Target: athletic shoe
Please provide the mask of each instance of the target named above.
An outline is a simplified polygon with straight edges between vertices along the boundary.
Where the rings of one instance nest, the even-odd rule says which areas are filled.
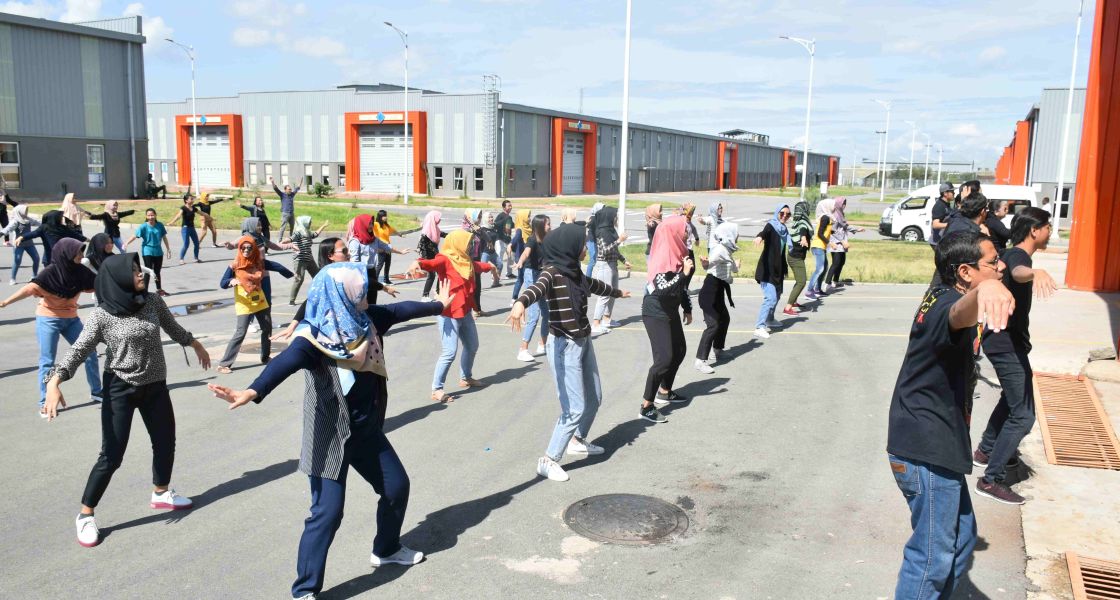
[[[425,302],[427,302],[431,300],[430,296],[425,295],[420,298],[420,301]]]
[[[298,598],[294,598],[293,600],[317,600],[317,595],[313,593],[310,593],[305,595]]]
[[[582,441],[575,437],[573,437],[569,442],[565,453],[575,455],[599,455],[604,453],[604,449],[601,447],[585,441]]]
[[[978,448],[973,452],[973,464],[978,467],[987,467],[989,460],[989,455]]]
[[[654,423],[667,423],[667,418],[660,413],[656,406],[650,406],[648,407],[644,407],[640,409],[640,417]]]
[[[516,302],[516,299],[511,299],[509,306],[512,308],[513,307],[515,302]]]
[[[624,325],[620,322],[615,320],[611,320],[608,325],[611,329],[612,328],[622,327]]]
[[[998,482],[986,482],[983,478],[977,479],[976,489],[977,493],[1003,503],[1014,505],[1021,505],[1025,503],[1026,499],[1013,491],[1007,486]]]
[[[833,284],[829,284],[825,283],[821,290],[822,295],[823,294],[828,294],[835,287]]]
[[[490,286],[488,287],[492,288],[501,287],[502,283],[498,280],[493,280]]]
[[[753,332],[754,338],[767,339],[770,337],[770,332],[764,327],[759,327]]]
[[[689,401],[689,398],[680,395],[670,390],[668,393],[664,393],[658,392],[656,395],[656,400],[669,403],[684,403]]]
[[[90,400],[91,402],[99,404],[103,402],[103,398],[99,395],[91,395]]]
[[[526,349],[521,349],[517,355],[517,360],[525,362],[534,362],[535,360],[534,356]]]
[[[193,507],[193,502],[189,499],[178,494],[172,489],[168,489],[161,493],[152,492],[150,507],[154,509],[177,510],[185,510]]]
[[[819,297],[815,291],[809,291],[804,294],[807,299],[815,300]]]
[[[255,321],[254,321],[250,324],[249,331],[252,333],[258,333],[260,332],[260,328],[259,324]]]
[[[400,549],[396,552],[386,557],[380,557],[375,554],[371,553],[370,558],[371,566],[378,567],[387,564],[415,565],[423,561],[424,557],[424,553],[401,545]]]
[[[602,326],[596,326],[591,328],[591,335],[601,335],[611,332],[610,328]]]
[[[782,310],[783,314],[791,316],[797,316],[800,312],[793,308],[787,308]]]
[[[10,286],[14,286],[17,284],[16,280],[12,279],[10,279],[9,284]]]
[[[39,417],[42,419],[47,419],[48,417],[45,407],[39,407],[38,412]]]
[[[696,359],[694,363],[694,368],[698,371],[705,374],[711,374],[716,371],[708,364],[704,361],[700,359]]]
[[[540,457],[538,461],[537,472],[538,475],[554,481],[563,482],[569,480],[569,476],[557,462],[547,457]]]
[[[713,348],[714,361],[719,361],[722,357],[726,350],[717,348]]]
[[[76,523],[77,540],[80,545],[87,548],[97,546],[101,540],[98,528],[96,524],[94,515],[80,515],[76,518],[75,525]]]
[[[533,356],[542,356],[546,354],[546,349],[544,345],[540,344],[539,343],[536,349],[536,350],[533,354]]]
[[[516,275],[512,273],[507,273],[505,276],[506,278],[511,279],[516,279]]]

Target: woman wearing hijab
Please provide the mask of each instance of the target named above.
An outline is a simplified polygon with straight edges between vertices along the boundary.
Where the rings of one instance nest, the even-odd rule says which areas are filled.
[[[183,265],[189,245],[193,242],[194,248],[193,254],[196,263],[201,263],[199,256],[200,245],[194,219],[199,209],[194,203],[193,195],[187,194],[183,196],[183,203],[176,214],[168,224],[173,227],[177,222],[182,221],[181,232],[181,246],[179,264]]]
[[[741,268],[741,261],[732,257],[738,249],[737,242],[739,233],[737,224],[728,222],[715,226],[713,233],[714,245],[710,246],[708,257],[701,262],[707,272],[698,296],[698,303],[703,312],[706,327],[701,337],[694,366],[701,373],[710,374],[714,372],[709,361],[710,355],[714,349],[714,360],[719,360],[726,343],[726,337],[730,322],[730,316],[727,305],[734,307],[731,291],[734,275]]]
[[[482,212],[480,209],[465,209],[460,228],[471,233],[472,237],[468,245],[467,255],[472,261],[480,262],[484,243],[483,236],[480,225]],[[474,291],[474,305],[473,314],[476,319],[483,316],[481,305],[481,271],[475,270],[474,275],[475,280]],[[495,282],[498,274],[494,273]]]
[[[233,365],[239,352],[251,320],[256,320],[260,329],[260,363],[265,364],[269,361],[270,351],[270,337],[272,328],[270,303],[262,284],[266,277],[265,263],[253,236],[244,235],[237,242],[237,253],[223,276],[220,287],[234,289],[235,312],[237,316],[235,331],[227,346],[216,372],[223,374],[231,373]]]
[[[90,220],[95,220],[102,221],[104,226],[104,233],[109,236],[119,252],[123,252],[124,248],[120,231],[120,220],[127,217],[135,213],[135,210],[119,211],[119,206],[117,201],[111,200],[104,205],[104,212],[89,215]]]
[[[592,206],[586,226],[587,263],[584,273],[586,277],[593,277],[594,267],[597,262],[596,231],[596,218],[598,214],[605,206],[602,202],[597,202]]]
[[[161,274],[165,248],[167,253],[171,252],[166,229],[163,223],[159,222],[154,208],[148,208],[145,212],[145,223],[136,228],[132,236],[124,243],[125,249],[136,239],[141,239],[141,255],[144,266],[153,271],[158,295],[163,296],[170,295],[163,290]]]
[[[0,309],[32,295],[40,299],[36,312],[36,333],[39,345],[39,361],[38,376],[40,395],[38,410],[41,418],[48,418],[45,410],[46,394],[46,380],[55,362],[59,338],[63,338],[73,346],[84,329],[77,313],[79,296],[84,292],[94,292],[95,274],[80,263],[83,253],[83,243],[65,237],[54,246],[55,262],[45,268],[26,285],[4,301],[0,301]],[[100,402],[102,397],[102,385],[96,353],[91,353],[85,360],[85,371],[93,402]]]
[[[103,262],[95,284],[99,304],[88,316],[84,330],[65,357],[52,371],[47,387],[47,419],[58,417],[58,408],[67,406],[60,386],[72,377],[79,365],[89,356],[95,356],[98,344],[106,344],[106,362],[104,374],[105,394],[101,407],[102,445],[99,457],[89,475],[75,524],[79,544],[85,547],[97,546],[101,540],[94,513],[114,473],[121,465],[129,439],[134,412],[139,411],[151,440],[153,484],[149,507],[156,509],[181,510],[192,508],[193,502],[170,488],[176,438],[174,413],[166,380],[167,372],[160,333],[161,329],[174,341],[184,347],[192,346],[203,370],[210,368],[210,358],[203,345],[178,323],[160,296],[147,293],[147,283],[137,253],[110,256]]]
[[[39,273],[40,255],[32,240],[26,238],[25,235],[39,226],[39,222],[28,216],[28,209],[26,203],[15,206],[12,212],[12,218],[8,225],[0,232],[6,236],[10,234],[16,239],[10,276],[10,285],[15,285],[17,275],[25,253],[31,256],[33,277]]]
[[[98,273],[102,263],[109,257],[114,255],[113,251],[115,247],[114,243],[106,233],[99,233],[94,235],[86,246],[81,263],[95,273]]]
[[[295,305],[295,300],[304,280],[305,273],[309,273],[311,278],[315,277],[319,270],[312,254],[312,245],[315,238],[319,236],[327,226],[329,222],[324,222],[314,233],[310,229],[312,218],[306,215],[296,217],[294,230],[291,241],[296,250],[293,256],[293,266],[295,270],[295,280],[290,288],[289,305]]]
[[[347,245],[349,250],[351,262],[367,264],[373,266],[377,266],[376,257],[379,252],[386,252],[398,254],[408,254],[412,249],[399,250],[380,240],[374,235],[373,218],[370,214],[360,214],[351,221],[347,236]]]
[[[598,254],[593,274],[594,278],[612,288],[618,288],[619,283],[618,262],[622,261],[628,270],[632,269],[630,262],[623,257],[619,251],[620,245],[627,237],[626,233],[619,234],[617,230],[617,209],[613,207],[604,207],[596,214],[594,235],[595,239],[595,250]],[[591,331],[594,336],[610,332],[611,327],[617,327],[621,324],[611,320],[614,304],[614,296],[599,296],[595,305]]]
[[[368,293],[372,283],[363,264],[341,263],[325,266],[310,284],[304,317],[290,346],[277,356],[244,391],[212,384],[207,387],[233,410],[250,402],[260,403],[298,370],[305,372],[302,448],[299,468],[309,479],[311,506],[298,547],[297,576],[291,588],[293,598],[313,598],[323,589],[328,552],[342,521],[350,466],[380,495],[376,512],[377,532],[373,539],[370,563],[374,568],[389,564],[416,565],[424,559],[424,553],[405,547],[400,540],[410,493],[410,480],[397,453],[383,432],[384,417],[388,400],[387,368],[381,339],[393,325],[416,318],[432,316],[453,302],[445,288],[436,302],[401,302],[389,305],[368,305]]]
[[[791,213],[788,204],[778,203],[774,215],[755,238],[755,246],[762,246],[762,252],[759,257],[755,273],[755,278],[762,288],[763,299],[756,324],[755,337],[765,339],[770,337],[771,328],[782,324],[773,317],[782,290],[785,276],[788,270],[788,264],[786,258],[791,239],[785,223],[789,220]]]
[[[52,249],[55,244],[62,239],[73,239],[84,243],[87,239],[84,235],[79,224],[65,217],[62,210],[51,210],[43,214],[41,223],[39,227],[16,240],[16,246],[21,245],[25,241],[39,238],[43,239],[43,263],[49,266],[52,262]]]
[[[846,261],[846,257],[849,247],[849,234],[863,232],[863,228],[849,225],[845,218],[846,198],[837,198],[832,213],[833,224],[829,244],[829,251],[832,264],[825,278],[824,292],[829,292],[832,288],[842,286],[841,273]]]
[[[827,248],[832,229],[832,221],[831,214],[834,204],[834,200],[826,199],[818,202],[815,211],[815,223],[810,248],[814,258],[814,269],[809,279],[806,297],[814,300],[824,293],[822,290],[824,278],[828,267]]]
[[[683,310],[683,325],[692,323],[692,305],[684,283],[695,266],[688,257],[687,246],[688,228],[685,216],[675,215],[664,219],[652,237],[647,270],[647,283],[642,305],[642,321],[650,343],[653,361],[647,375],[640,412],[642,418],[655,423],[663,423],[667,421],[657,408],[657,404],[680,403],[689,400],[672,390],[676,374],[687,353],[681,314]]]
[[[788,264],[795,277],[795,282],[787,299],[787,304],[783,311],[785,315],[797,316],[800,306],[797,302],[799,296],[806,286],[806,270],[805,265],[806,253],[809,247],[813,233],[813,229],[808,217],[809,203],[801,201],[794,205],[792,221],[788,228],[791,242],[788,251]]]
[[[245,205],[238,205],[244,210],[248,212],[250,218],[258,218],[260,223],[262,234],[266,240],[269,239],[271,225],[265,208],[263,199],[259,196],[255,196],[253,200],[253,204],[249,206]]]
[[[373,230],[374,236],[386,246],[390,246],[390,250],[378,250],[375,255],[376,264],[375,275],[380,282],[384,284],[388,284],[391,265],[391,242],[390,237],[395,234],[399,237],[404,237],[396,229],[389,224],[388,215],[387,211],[382,209],[377,212],[376,217],[373,223]]]
[[[422,271],[435,272],[441,281],[440,287],[451,287],[446,293],[453,298],[437,319],[437,326],[440,331],[442,350],[434,369],[431,399],[438,402],[450,402],[455,399],[444,392],[445,379],[461,342],[463,351],[460,363],[460,377],[459,384],[460,388],[483,387],[483,383],[472,377],[473,364],[478,348],[478,336],[472,313],[474,302],[475,271],[489,272],[493,269],[491,265],[473,261],[467,252],[473,236],[469,231],[460,229],[449,233],[445,239],[441,253],[431,260],[420,259],[412,264],[409,271],[419,276]]]
[[[425,215],[421,227],[421,233],[417,249],[419,258],[425,260],[432,260],[439,252],[439,246],[441,239],[447,235],[440,229],[441,213],[435,210],[431,210]],[[429,300],[432,287],[436,280],[436,273],[428,271],[421,300]]]
[[[686,242],[686,246],[688,251],[688,257],[695,265],[695,247],[699,242],[699,235],[695,226],[692,221],[696,208],[694,204],[686,201],[678,210],[678,214],[684,216],[686,220],[688,235]],[[692,274],[688,274],[684,285],[686,290],[689,288],[692,278]]]
[[[226,198],[213,198],[211,194],[207,193],[203,193],[199,198],[197,206],[199,213],[203,221],[203,229],[200,241],[205,242],[207,232],[211,233],[213,247],[219,247],[217,240],[217,233],[214,219],[211,214],[212,206],[226,200]]]
[[[547,302],[547,310],[560,318],[551,320],[547,351],[547,360],[555,380],[561,411],[544,455],[538,459],[537,474],[555,481],[567,481],[569,476],[558,463],[565,453],[584,456],[602,454],[603,448],[590,443],[588,436],[602,397],[597,363],[592,343],[591,330],[587,315],[588,297],[593,294],[615,298],[629,297],[629,293],[611,287],[597,280],[588,278],[581,272],[581,259],[586,251],[585,240],[586,230],[581,224],[561,224],[547,236],[542,246],[545,266],[536,281],[525,289],[511,310],[509,319],[516,333],[524,323],[526,310],[542,301]]]
[[[490,288],[501,287],[500,276],[503,265],[500,255],[496,248],[496,243],[501,238],[495,228],[495,214],[491,211],[484,211],[482,215],[482,225],[476,233],[480,241],[481,249],[480,261],[492,264],[495,268]]]
[[[713,238],[713,234],[715,227],[723,223],[723,206],[720,202],[709,206],[707,217],[698,217],[698,221],[706,227],[704,238],[709,248],[713,247],[718,243]]]
[[[527,209],[518,209],[514,214],[514,226],[510,246],[510,260],[516,265],[516,258],[521,256],[524,251],[525,243],[532,238],[531,211]],[[517,269],[510,303],[511,307],[520,293],[521,288],[525,280],[524,273]]]
[[[534,362],[536,357],[545,355],[550,317],[546,301],[542,298],[528,309],[528,325],[523,331],[517,359],[524,362]],[[516,264],[519,273],[524,273],[522,292],[537,280],[544,267],[542,243],[551,230],[551,224],[548,216],[540,214],[533,217],[532,225],[533,234],[526,240],[525,247]],[[533,335],[540,323],[540,341],[535,352],[531,354],[528,348]]]
[[[647,257],[650,255],[652,243],[656,230],[662,220],[662,205],[660,203],[647,206],[645,210],[645,214],[647,233],[647,243],[645,253]]]

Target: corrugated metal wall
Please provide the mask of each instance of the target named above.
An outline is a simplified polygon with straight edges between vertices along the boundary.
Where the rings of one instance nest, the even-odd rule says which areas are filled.
[[[1039,103],[1038,120],[1035,126],[1033,146],[1029,173],[1031,183],[1056,183],[1058,179],[1058,166],[1061,154],[1061,137],[1063,132],[1068,94],[1068,89],[1044,89]],[[1065,182],[1070,184],[1075,183],[1083,112],[1085,104],[1085,89],[1075,89],[1072,115],[1069,136],[1069,150],[1067,157],[1065,172]]]

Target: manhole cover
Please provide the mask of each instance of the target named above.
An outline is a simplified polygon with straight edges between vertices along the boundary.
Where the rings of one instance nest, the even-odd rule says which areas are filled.
[[[595,496],[578,501],[567,508],[563,516],[565,522],[573,531],[591,539],[602,542],[629,545],[647,545],[660,543],[675,535],[683,533],[688,527],[688,517],[682,509],[674,505],[653,497],[633,494],[608,494]]]

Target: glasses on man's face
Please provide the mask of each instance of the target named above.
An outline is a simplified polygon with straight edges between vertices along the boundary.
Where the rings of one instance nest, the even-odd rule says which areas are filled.
[[[999,257],[997,257],[990,261],[979,261],[968,263],[960,263],[969,266],[979,269],[984,266],[988,266],[994,270],[998,271],[1000,267],[1001,261]]]

